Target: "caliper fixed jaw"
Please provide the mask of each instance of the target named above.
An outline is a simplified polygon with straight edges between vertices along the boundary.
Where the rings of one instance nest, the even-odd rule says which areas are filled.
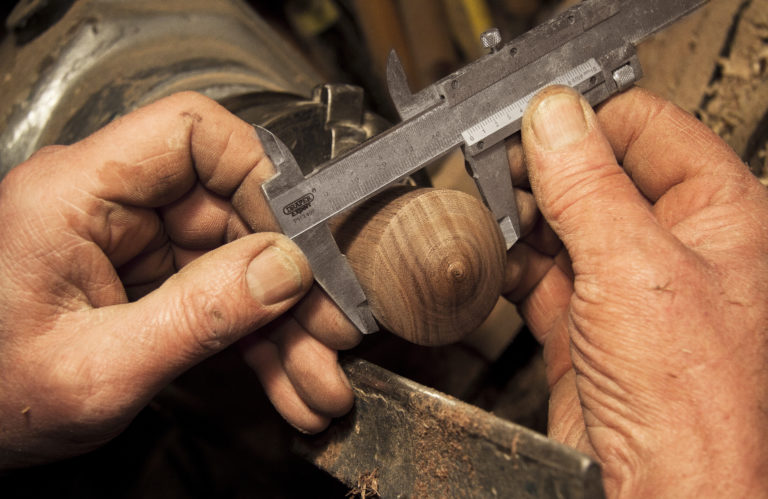
[[[329,228],[325,222],[320,223],[297,233],[289,222],[285,224],[279,222],[283,232],[297,244],[308,260],[313,271],[315,280],[323,289],[361,333],[368,334],[378,331],[378,326],[374,318],[363,290],[346,258],[341,252]],[[262,127],[254,126],[266,154],[271,160],[277,173],[261,185],[262,190],[270,207],[276,215],[278,209],[285,215],[296,217],[311,207],[314,196],[314,192],[307,192],[301,197],[284,206],[275,206],[273,202],[281,194],[305,180],[302,171],[287,146],[269,131]],[[279,221],[281,217],[275,217]]]

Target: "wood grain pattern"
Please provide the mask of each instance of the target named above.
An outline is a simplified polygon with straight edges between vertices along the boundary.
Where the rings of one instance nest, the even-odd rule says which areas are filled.
[[[502,236],[491,214],[480,201],[460,191],[431,189],[417,189],[400,186],[390,189],[334,223],[334,233],[341,250],[347,256],[368,298],[372,311],[384,328],[414,343],[425,345],[439,345],[455,341],[477,328],[490,312],[499,297],[504,269],[505,254]]]

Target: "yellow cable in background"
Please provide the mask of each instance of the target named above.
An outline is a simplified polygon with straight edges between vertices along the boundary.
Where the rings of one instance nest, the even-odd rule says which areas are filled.
[[[466,59],[471,60],[483,55],[485,51],[480,42],[480,35],[486,30],[494,26],[487,2],[483,0],[443,0],[444,6],[447,13],[453,35]]]

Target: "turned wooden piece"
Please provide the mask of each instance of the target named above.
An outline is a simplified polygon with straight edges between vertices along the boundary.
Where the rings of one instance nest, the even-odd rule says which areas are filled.
[[[477,199],[467,194],[453,190],[414,188],[399,186],[384,192],[333,223],[334,234],[341,250],[347,257],[365,292],[374,315],[384,328],[414,343],[425,345],[439,345],[453,342],[476,329],[488,315],[499,297],[504,273],[505,254],[502,236],[489,210]]]

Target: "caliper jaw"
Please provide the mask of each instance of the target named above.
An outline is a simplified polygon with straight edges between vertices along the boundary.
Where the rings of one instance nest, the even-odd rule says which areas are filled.
[[[282,231],[295,242],[306,256],[314,273],[314,278],[353,324],[364,334],[376,332],[378,327],[368,304],[367,299],[347,259],[341,252],[327,224],[323,222],[302,232],[295,233],[292,227],[281,226]],[[287,146],[269,131],[259,126],[254,127],[266,153],[274,165],[276,174],[262,185],[262,190],[272,210],[278,209],[272,203],[273,199],[305,179],[299,166]],[[313,192],[306,195],[313,196]]]
[[[386,71],[386,80],[389,95],[402,121],[405,121],[441,103],[442,99],[433,84],[416,94],[412,93],[407,80],[407,76],[403,67],[400,59],[395,50],[391,50],[388,57]]]
[[[482,144],[462,147],[468,170],[480,192],[486,205],[494,215],[504,238],[508,251],[520,236],[519,220],[504,142],[500,142],[483,150]],[[438,91],[436,85],[432,85],[415,94],[411,93],[406,74],[399,58],[393,49],[389,55],[387,66],[387,84],[390,96],[402,120],[407,120],[438,105],[450,105],[445,101],[445,96]]]
[[[505,241],[507,251],[520,239],[520,228],[519,217],[509,167],[508,159],[504,142],[499,142],[491,147],[473,154],[469,152],[467,147],[462,148],[468,169],[474,180],[486,205],[494,215]]]

